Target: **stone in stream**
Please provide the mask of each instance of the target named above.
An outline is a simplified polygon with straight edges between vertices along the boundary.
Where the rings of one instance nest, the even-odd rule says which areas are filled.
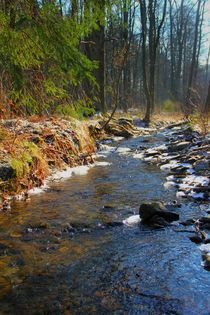
[[[153,227],[153,228],[157,228],[157,229],[165,227],[169,225],[169,222],[164,219],[165,218],[158,216],[160,215],[154,215],[149,221],[149,225]]]
[[[169,211],[167,209],[162,202],[149,202],[148,203],[144,203],[140,205],[139,212],[140,218],[142,219],[142,223],[150,224],[154,225],[156,219],[156,221],[159,226],[160,220],[160,218],[164,219],[167,223],[169,223],[173,221],[179,220],[179,216],[177,213]],[[162,221],[161,223],[163,223],[161,225],[165,226],[165,222]]]
[[[183,221],[179,223],[185,226],[187,226],[194,225],[194,224],[196,221],[196,219],[188,219],[185,221]]]
[[[203,229],[205,229],[210,230],[210,223],[202,223],[201,225],[200,223],[200,228]]]
[[[203,243],[203,239],[198,235],[192,235],[194,236],[190,236],[189,239],[193,242],[197,244],[199,244]]]
[[[210,224],[210,216],[205,216],[207,217],[202,217],[198,220],[203,224]]]
[[[200,249],[203,261],[203,266],[209,270],[210,266],[210,245],[209,243],[207,244],[203,244],[198,248]]]
[[[113,222],[108,222],[103,225],[108,228],[113,227],[118,227],[123,225],[123,222],[119,221],[111,221]]]
[[[111,212],[115,210],[116,208],[112,206],[106,205],[101,208],[99,209],[102,211],[107,212]]]
[[[203,171],[204,171],[210,168],[210,162],[206,160],[202,160],[204,161],[199,161],[194,163],[194,165],[193,165],[196,172]]]
[[[168,147],[168,151],[171,152],[178,152],[188,148],[191,144],[190,142],[184,141],[179,143],[169,145]]]
[[[141,220],[139,215],[133,215],[127,218],[128,219],[123,220],[123,224],[127,225],[128,226],[132,226],[137,224],[140,223]]]

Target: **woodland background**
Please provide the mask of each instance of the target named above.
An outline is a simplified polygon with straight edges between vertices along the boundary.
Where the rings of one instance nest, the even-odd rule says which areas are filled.
[[[137,1],[131,0],[29,0],[0,0],[0,113],[2,118],[18,115],[30,115],[34,114],[45,115],[63,114],[80,118],[91,115],[96,111],[106,112],[114,107],[126,111],[135,107],[145,113],[145,120],[149,121],[152,113],[157,109],[161,111],[181,111],[188,116],[199,110],[205,112],[209,111],[210,97],[208,90],[210,74],[209,69],[210,50],[202,48],[208,34],[204,34],[204,17],[206,0],[141,0]]]

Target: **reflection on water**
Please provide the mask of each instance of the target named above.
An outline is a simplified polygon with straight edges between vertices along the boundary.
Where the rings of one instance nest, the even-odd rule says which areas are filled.
[[[172,227],[162,230],[153,230],[140,226],[128,227],[119,225],[125,218],[138,212],[139,204],[144,200],[159,200],[170,201],[175,199],[175,191],[165,191],[163,186],[164,176],[157,167],[145,164],[139,160],[132,157],[133,152],[122,155],[123,150],[110,152],[107,158],[102,157],[100,161],[109,161],[111,165],[99,164],[85,175],[74,175],[68,180],[53,184],[48,192],[38,195],[34,195],[29,203],[16,202],[10,213],[0,213],[0,280],[1,314],[210,314],[209,289],[209,273],[202,268],[200,254],[196,246],[189,241],[187,233],[176,233]],[[181,220],[200,214],[200,209],[193,205],[187,204],[180,209]],[[122,142],[121,147],[130,147],[134,151],[142,139],[138,138]]]

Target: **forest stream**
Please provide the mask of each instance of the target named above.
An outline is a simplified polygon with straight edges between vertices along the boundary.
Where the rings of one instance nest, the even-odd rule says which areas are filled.
[[[128,226],[121,223],[128,217],[138,213],[140,204],[144,201],[158,201],[171,202],[176,199],[176,191],[173,187],[168,190],[163,186],[166,175],[158,166],[146,163],[134,157],[137,148],[142,145],[143,135],[126,140],[116,141],[102,147],[97,156],[95,166],[89,168],[88,173],[73,175],[68,179],[52,182],[45,192],[33,195],[30,202],[15,201],[10,212],[0,212],[0,287],[1,303],[0,314],[101,314],[200,314],[210,314],[209,272],[203,268],[199,247],[190,241],[188,232],[178,233],[176,229],[181,227],[177,222],[163,229],[155,229],[139,224]],[[181,220],[199,216],[204,212],[206,204],[199,206],[195,202],[183,199],[181,208],[177,209]],[[162,144],[164,140],[162,133],[158,132],[150,135],[144,143],[146,147]]]

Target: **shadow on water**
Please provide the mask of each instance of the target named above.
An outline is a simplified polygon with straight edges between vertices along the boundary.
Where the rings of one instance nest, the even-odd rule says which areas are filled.
[[[48,192],[33,196],[30,203],[16,202],[11,213],[0,214],[0,276],[1,314],[210,314],[209,285],[209,273],[202,268],[199,250],[189,240],[186,233],[176,233],[172,227],[161,230],[154,230],[141,226],[126,227],[120,224],[124,218],[138,212],[139,204],[144,200],[158,200],[171,201],[175,199],[175,191],[166,191],[163,186],[164,174],[155,166],[145,164],[141,161],[132,157],[133,151],[124,153],[117,150],[100,159],[111,162],[110,166],[97,166],[89,170],[88,175],[74,176],[65,181],[52,184]],[[200,214],[200,209],[194,204],[184,204],[179,211],[182,220]],[[121,147],[128,147],[134,150],[140,145],[141,137],[121,142]],[[159,141],[154,137],[153,141]]]

